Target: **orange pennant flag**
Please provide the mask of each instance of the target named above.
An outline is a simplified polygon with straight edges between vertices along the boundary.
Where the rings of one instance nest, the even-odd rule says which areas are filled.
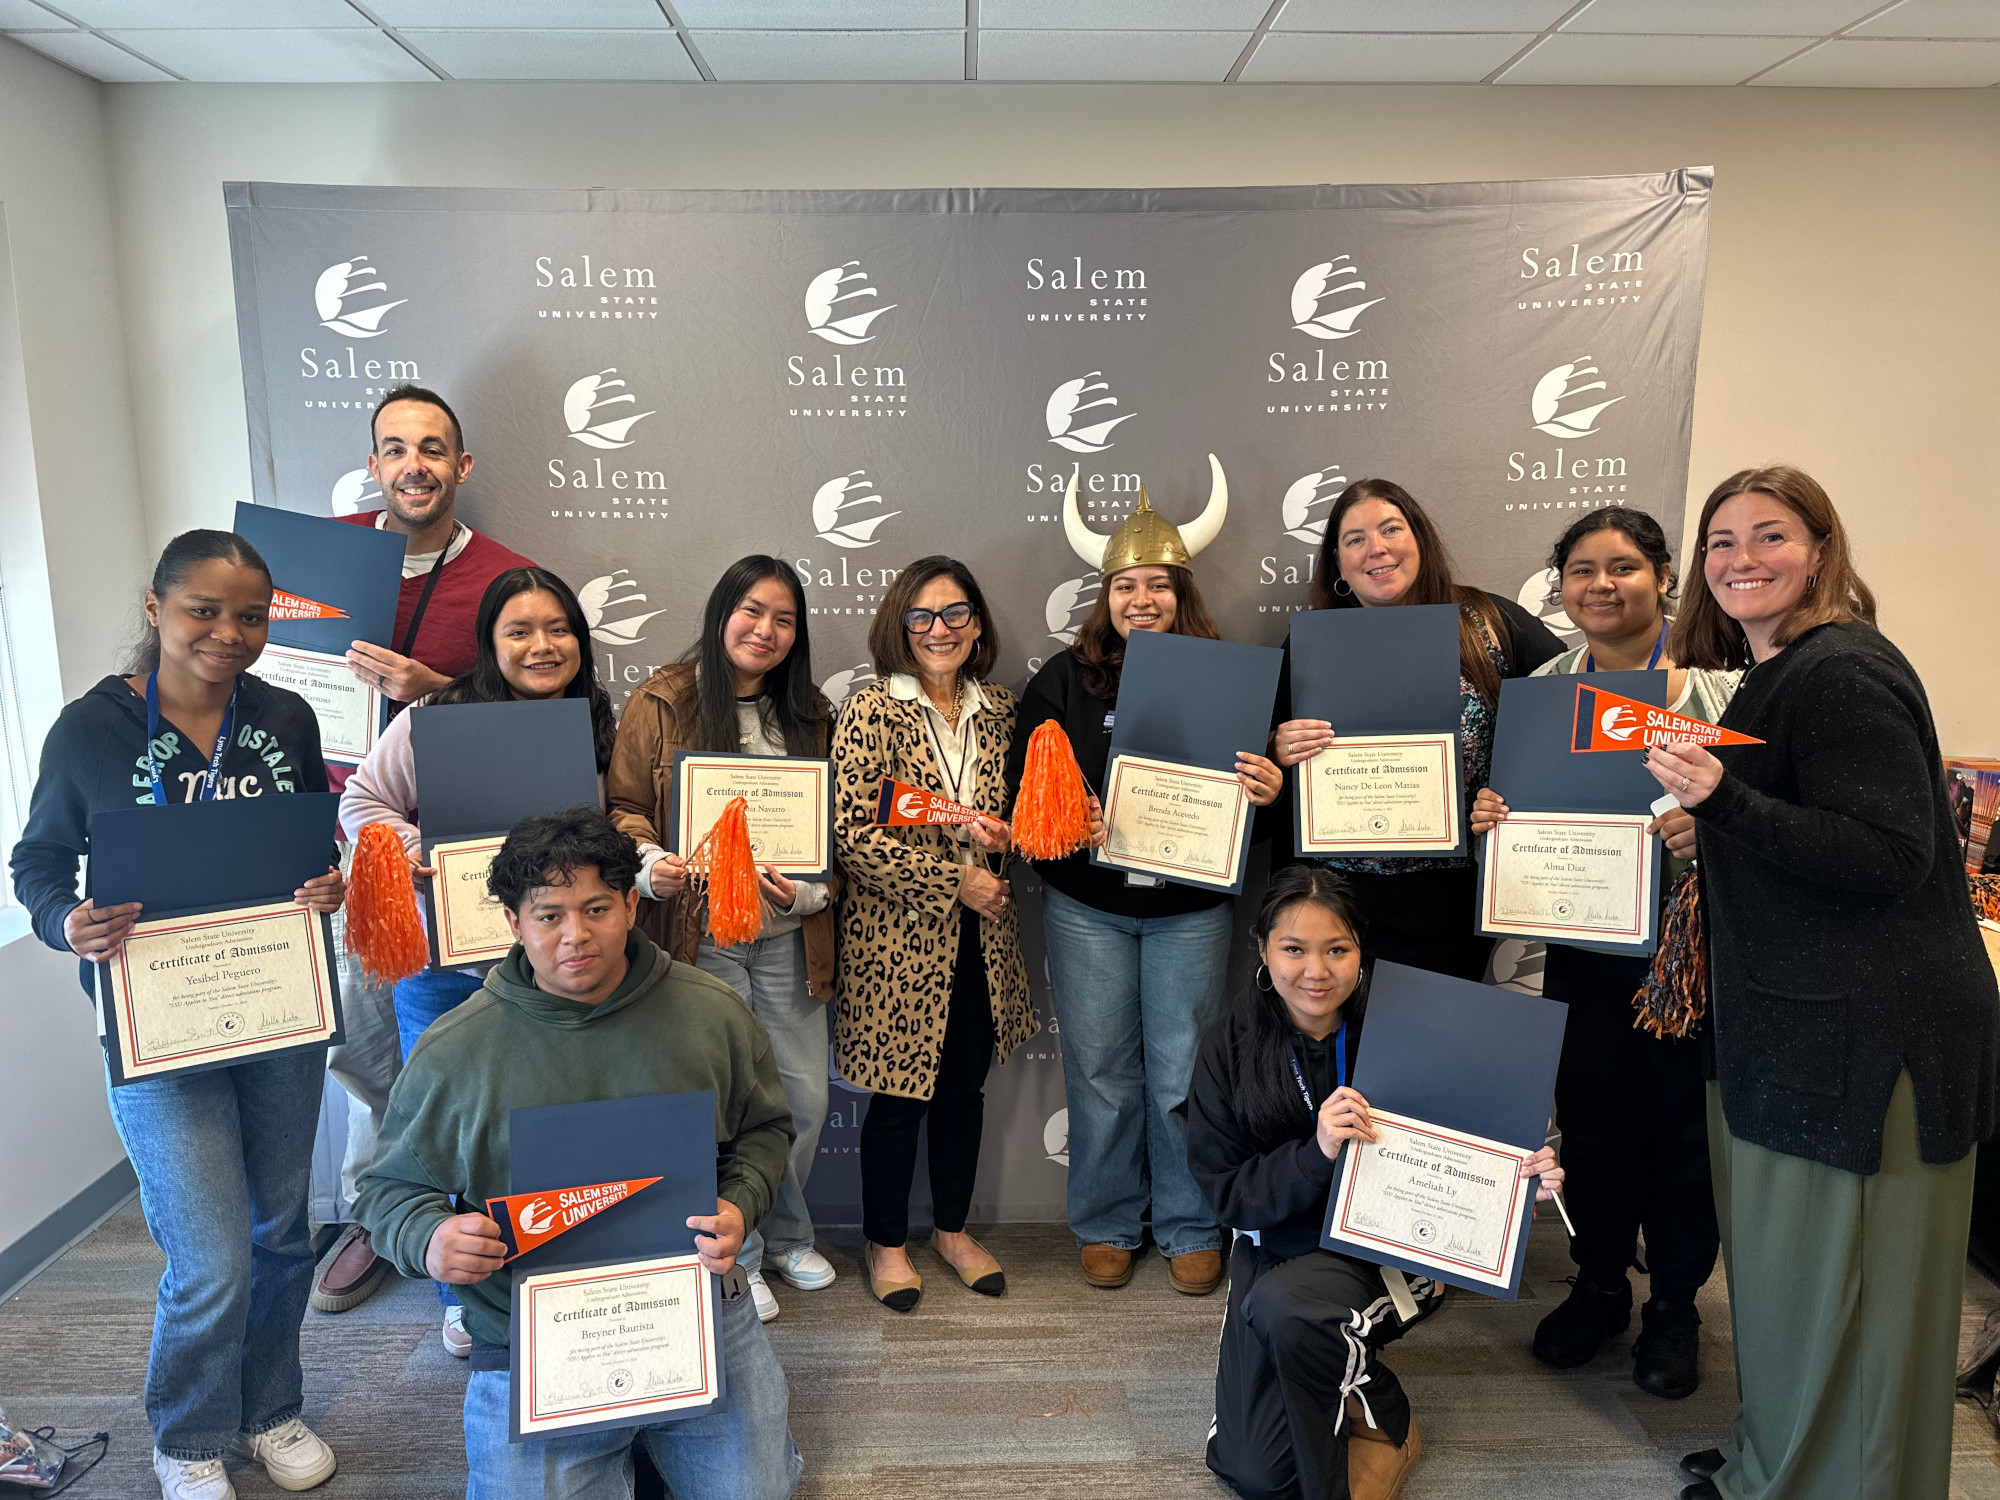
[[[274,588],[268,618],[274,620],[344,619],[349,617],[346,611],[279,589]]]
[[[508,1261],[524,1254],[662,1179],[655,1177],[610,1182],[567,1189],[503,1196],[487,1200],[488,1215],[502,1228],[503,1239],[509,1247]]]
[[[873,823],[878,826],[933,825],[971,824],[983,816],[977,809],[955,802],[936,793],[883,777],[880,784]]]
[[[1762,744],[1761,740],[1611,692],[1578,683],[1571,749],[1573,753],[1642,749],[1650,745],[1674,742],[1711,746]]]

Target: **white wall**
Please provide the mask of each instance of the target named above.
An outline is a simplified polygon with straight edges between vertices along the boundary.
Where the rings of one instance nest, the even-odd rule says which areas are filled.
[[[1718,166],[1708,307],[1696,411],[1690,510],[1725,473],[1752,463],[1795,461],[1827,484],[1857,535],[1862,568],[1884,598],[1884,624],[1925,676],[1948,751],[2000,752],[2000,694],[1993,691],[1993,633],[1968,605],[1990,597],[2000,531],[1991,478],[2000,468],[2000,303],[1991,290],[2000,225],[2000,91],[909,85],[472,85],[306,87],[138,85],[108,90],[146,504],[155,542],[184,525],[221,523],[249,483],[221,182],[229,179],[398,185],[695,187],[1161,185],[1492,179]]]
[[[109,671],[130,638],[149,553],[133,443],[100,86],[10,42],[0,41],[0,546],[24,717],[33,747],[61,707]],[[5,1031],[6,1083],[0,1090],[0,1154],[7,1185],[0,1197],[0,1255],[124,1158],[106,1107],[102,1055],[74,961],[27,937],[0,946],[0,1031]]]

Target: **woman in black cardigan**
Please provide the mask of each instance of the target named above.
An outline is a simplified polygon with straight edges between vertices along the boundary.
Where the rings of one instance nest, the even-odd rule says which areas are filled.
[[[1763,742],[1711,751],[1683,743],[1653,748],[1648,768],[1695,820],[1709,936],[1712,1037],[1709,1134],[1732,1305],[1741,1405],[1726,1445],[1683,1461],[1698,1480],[1683,1496],[1941,1499],[1949,1489],[1954,1369],[1976,1143],[1993,1132],[2000,1061],[2000,1005],[1959,862],[1935,732],[1922,685],[1902,654],[1873,628],[1874,597],[1852,569],[1845,531],[1821,486],[1794,468],[1738,472],[1707,498],[1698,530],[1706,580],[1677,619],[1671,653],[1684,666],[1749,669],[1721,724]]]

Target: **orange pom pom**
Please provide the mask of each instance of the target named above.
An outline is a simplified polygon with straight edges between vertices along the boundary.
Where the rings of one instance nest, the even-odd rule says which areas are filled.
[[[687,857],[687,877],[691,887],[706,894],[709,933],[719,947],[732,947],[758,937],[764,928],[761,890],[747,826],[747,801],[740,796],[731,799],[714,825]]]
[[[348,879],[345,906],[347,948],[360,959],[365,973],[377,983],[390,983],[422,971],[428,963],[428,944],[419,918],[409,862],[401,838],[387,823],[366,824],[359,835]]]
[[[1016,800],[1013,834],[1016,847],[1029,859],[1059,859],[1088,845],[1090,824],[1087,787],[1067,737],[1057,720],[1046,720],[1030,736],[1023,775]]]

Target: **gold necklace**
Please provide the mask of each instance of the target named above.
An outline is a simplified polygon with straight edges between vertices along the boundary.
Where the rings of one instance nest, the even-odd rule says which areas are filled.
[[[962,678],[955,674],[954,679],[955,686],[950,707],[940,705],[930,695],[928,687],[925,688],[925,696],[935,711],[943,717],[949,727],[955,729],[958,721],[962,714],[965,700],[965,688]]]

